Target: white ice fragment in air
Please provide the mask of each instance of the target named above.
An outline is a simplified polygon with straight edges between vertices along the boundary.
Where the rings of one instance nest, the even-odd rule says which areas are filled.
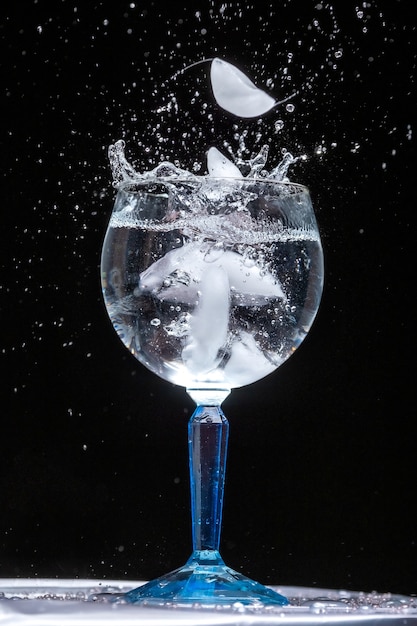
[[[182,358],[188,369],[197,376],[210,371],[215,368],[222,357],[221,350],[227,342],[230,301],[228,278],[224,268],[208,264],[201,281],[199,288],[201,294],[198,303],[190,317],[189,328],[190,330],[187,343],[182,352]]]
[[[231,113],[242,118],[249,118],[263,115],[277,104],[274,98],[256,86],[246,75],[233,65],[225,61],[218,58],[214,58],[211,64],[211,82],[214,97],[219,106]]]
[[[235,165],[216,148],[212,147],[208,150],[207,157],[207,165],[210,177],[223,177],[242,178],[243,176],[237,166]]]

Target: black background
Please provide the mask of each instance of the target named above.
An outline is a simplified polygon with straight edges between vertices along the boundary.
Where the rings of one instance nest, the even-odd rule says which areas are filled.
[[[303,345],[278,372],[249,387],[234,391],[223,405],[231,425],[222,549],[225,562],[266,583],[415,593],[417,581],[415,366],[415,262],[414,249],[415,183],[415,26],[407,0],[338,3],[335,7],[325,2],[170,2],[91,2],[30,0],[1,8],[0,27],[3,113],[1,118],[2,158],[1,332],[0,515],[0,577],[73,577],[146,579],[183,564],[190,552],[190,536],[186,425],[194,405],[184,391],[156,378],[130,356],[113,332],[102,302],[99,275],[100,250],[114,196],[106,155],[108,144],[123,137],[139,168],[149,166],[143,145],[155,148],[154,121],[158,86],[178,70],[197,60],[217,55],[237,65],[263,86],[272,77],[279,98],[297,90],[296,111],[275,110],[265,121],[272,127],[281,114],[285,124],[281,133],[270,132],[272,153],[284,147],[309,158],[293,169],[290,178],[309,185],[323,237],[327,280],[318,318]],[[215,138],[210,131],[185,146],[174,133],[164,151],[187,167],[228,131],[233,120],[224,114]],[[186,100],[199,81],[200,97],[210,103],[205,66],[198,66],[168,86]],[[180,111],[177,129],[191,125]]]

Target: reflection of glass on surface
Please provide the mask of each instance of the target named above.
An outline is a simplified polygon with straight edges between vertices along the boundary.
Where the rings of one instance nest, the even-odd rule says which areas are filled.
[[[118,603],[117,598],[139,584],[135,581],[112,581],[70,580],[60,581],[49,579],[30,580],[2,579],[0,586],[0,620],[11,624],[69,626],[105,624],[139,624],[144,625],[171,624],[215,626],[238,623],[244,626],[296,626],[339,626],[365,626],[370,623],[374,626],[415,626],[417,622],[417,599],[401,595],[353,592],[314,588],[283,587],[275,589],[290,599],[289,606],[270,608],[265,611],[257,609],[250,613],[237,610],[219,613],[209,609],[191,611],[178,609],[174,611]]]

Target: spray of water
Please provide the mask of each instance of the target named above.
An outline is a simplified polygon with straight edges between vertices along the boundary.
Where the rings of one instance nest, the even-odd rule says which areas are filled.
[[[251,79],[235,66],[221,59],[215,57],[198,61],[176,72],[171,78],[172,80],[189,69],[204,63],[211,62],[210,82],[214,98],[219,107],[236,117],[243,118],[259,117],[296,95],[290,96],[284,100],[277,102],[271,95],[257,87]],[[268,145],[263,145],[258,153],[248,160],[244,160],[240,155],[237,165],[228,158],[216,147],[211,147],[207,153],[207,167],[209,175],[215,177],[224,177],[239,178],[243,176],[242,170],[246,172],[246,176],[253,178],[261,176],[279,181],[286,181],[289,167],[298,160],[290,152],[285,152],[283,159],[269,173],[265,168],[268,155]],[[120,140],[109,147],[109,157],[113,175],[113,179],[116,186],[125,182],[134,182],[145,178],[167,176],[195,177],[192,173],[184,170],[169,162],[164,162],[151,171],[138,173],[125,157],[125,142]],[[242,148],[244,132],[240,139]],[[168,106],[163,110],[169,110]]]

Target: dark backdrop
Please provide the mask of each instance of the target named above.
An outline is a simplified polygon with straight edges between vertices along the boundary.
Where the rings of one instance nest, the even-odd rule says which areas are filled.
[[[266,583],[416,593],[417,519],[415,511],[416,450],[414,350],[415,106],[415,25],[408,0],[330,3],[314,1],[168,3],[149,1],[92,2],[27,0],[1,9],[0,27],[3,111],[2,116],[1,340],[0,511],[0,576],[148,578],[180,565],[189,556],[190,538],[186,427],[193,406],[184,391],[156,378],[130,356],[113,332],[102,303],[99,276],[100,250],[114,196],[106,154],[109,143],[124,137],[130,154],[142,166],[146,161],[137,141],[144,137],[150,146],[149,111],[155,108],[154,88],[186,64],[216,55],[235,63],[263,86],[272,75],[277,95],[298,91],[293,115],[279,110],[270,115],[271,128],[282,112],[283,132],[271,134],[273,151],[285,147],[310,158],[294,167],[292,178],[310,187],[322,233],[326,262],[326,282],[322,305],[312,331],[300,349],[278,372],[251,386],[233,392],[224,405],[231,427],[222,551],[227,563]],[[203,66],[179,77],[175,88],[187,98],[194,80],[206,76]],[[166,154],[191,161],[202,156],[181,148],[175,137]]]

